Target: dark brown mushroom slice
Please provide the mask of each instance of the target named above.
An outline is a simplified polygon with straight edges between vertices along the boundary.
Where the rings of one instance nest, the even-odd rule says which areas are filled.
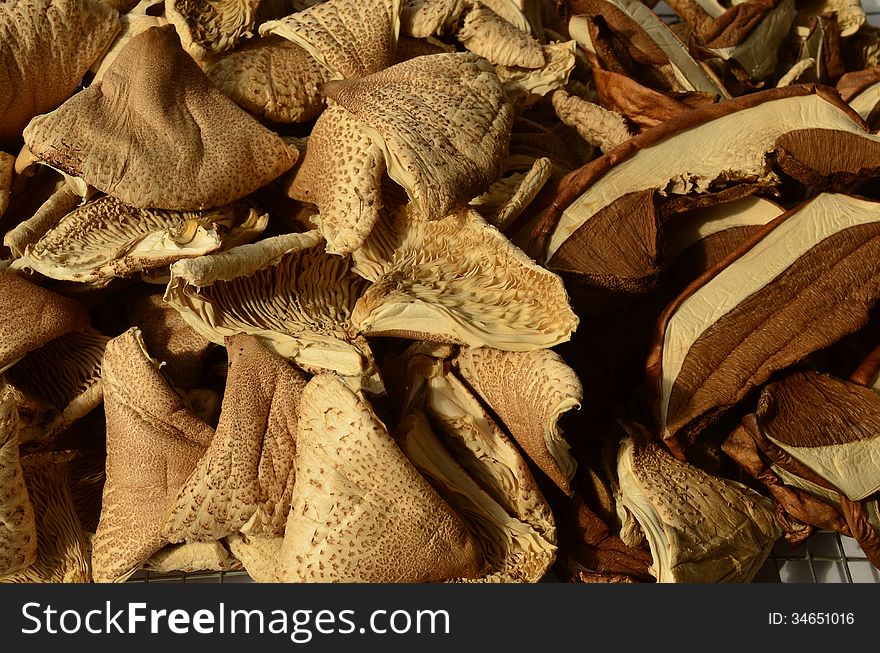
[[[846,73],[838,80],[837,88],[843,98],[866,122],[872,130],[876,131],[880,126],[880,67],[876,66],[865,70]]]
[[[880,270],[872,253],[880,247],[880,204],[844,195],[822,194],[772,221],[715,268],[693,283],[666,308],[656,327],[652,352],[648,361],[648,374],[658,433],[680,456],[686,441],[697,436],[701,429],[781,369],[857,330],[867,322],[868,312],[880,296]]]

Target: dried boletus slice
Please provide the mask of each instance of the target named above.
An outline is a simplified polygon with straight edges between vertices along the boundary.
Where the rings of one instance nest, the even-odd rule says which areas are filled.
[[[119,14],[107,4],[98,0],[19,0],[0,4],[0,77],[4,79],[0,92],[0,114],[3,118],[0,128],[0,145],[15,145],[20,142],[22,131],[32,117],[53,110],[72,95],[88,69],[107,49],[119,29]]]
[[[841,96],[867,123],[875,131],[880,125],[880,67],[875,66],[864,70],[846,73],[839,80],[836,87]]]
[[[619,500],[635,517],[647,537],[653,559],[651,572],[660,583],[743,583],[750,582],[766,560],[781,531],[775,520],[770,501],[743,485],[724,478],[713,476],[687,463],[675,459],[641,427],[627,426],[630,435],[622,439],[617,457]]]
[[[197,60],[206,58],[213,53],[219,53],[233,48],[237,43],[251,34],[256,22],[258,9],[263,0],[235,0],[231,2],[227,0],[165,0],[165,14],[178,33],[183,47]]]
[[[280,357],[266,349],[252,336],[241,335],[227,338],[229,369],[219,423],[211,444],[167,511],[162,533],[170,542],[218,540],[239,530],[255,535],[281,536],[290,510],[294,480],[293,472],[298,409],[306,381],[305,376]]]
[[[396,235],[396,242],[373,240],[375,264],[358,266],[380,274],[355,305],[351,320],[359,331],[367,335],[387,335],[514,351],[528,351],[550,347],[568,340],[579,322],[568,303],[568,297],[561,279],[535,263],[494,227],[487,224],[473,209],[463,209],[441,220],[425,221],[404,217],[392,226],[384,224],[376,230],[390,228]]]
[[[331,71],[333,79],[357,79],[387,68],[394,63],[396,46],[400,28],[400,0],[329,0],[302,11],[293,13],[280,20],[263,23],[259,28],[260,35],[275,34],[301,46],[317,61]]]
[[[359,377],[371,368],[368,344],[357,338],[349,320],[356,302],[368,283],[353,273],[349,259],[324,253],[324,240],[317,231],[275,237],[250,245],[244,245],[219,253],[177,262],[171,268],[172,277],[165,294],[165,300],[177,309],[188,323],[210,341],[223,345],[225,337],[244,333],[256,336],[264,346],[284,357],[311,368],[333,369],[346,376]]]
[[[37,536],[33,506],[28,495],[19,455],[19,422],[14,399],[11,393],[0,382],[0,576],[14,573],[30,565],[37,559]]]
[[[874,252],[880,252],[880,203],[834,194],[822,194],[769,223],[718,266],[692,284],[666,308],[658,323],[648,367],[659,434],[677,451],[704,426],[765,381],[777,371],[859,329],[867,322],[869,310],[880,296],[880,269]]]
[[[278,559],[279,579],[288,582],[426,582],[480,577],[486,567],[478,546],[460,518],[421,475],[401,451],[367,402],[332,373],[314,377],[303,392],[297,429],[294,498]]]
[[[569,410],[580,407],[583,396],[581,383],[574,371],[555,352],[546,349],[530,352],[506,352],[484,347],[480,348],[461,348],[453,360],[454,366],[462,380],[479,395],[500,419],[529,457],[566,493],[572,492],[569,485],[577,465],[558,424],[560,417]]]
[[[107,71],[102,80],[89,86],[51,113],[33,119],[24,133],[26,144],[37,158],[134,207],[176,210],[200,210],[232,203],[275,179],[295,163],[299,152],[242,110],[213,85],[182,47],[172,25],[150,28],[132,38]]]
[[[245,201],[203,211],[176,211],[134,208],[111,196],[104,196],[81,205],[65,216],[36,242],[26,247],[22,256],[13,263],[12,269],[31,269],[53,279],[104,285],[119,277],[129,277],[137,273],[165,267],[178,260],[195,257],[218,250],[230,241],[254,239],[267,226],[268,214],[262,214]]]
[[[103,374],[107,431],[106,481],[104,486],[101,516],[93,543],[93,574],[96,582],[120,582],[125,580],[149,558],[169,543],[161,535],[164,512],[194,469],[213,437],[213,429],[189,411],[181,398],[168,384],[159,369],[159,362],[149,356],[137,328],[133,328],[108,343],[103,363]]]
[[[4,316],[0,324],[0,373],[6,371],[26,354],[50,341],[71,331],[85,328],[89,323],[88,310],[77,301],[63,297],[28,281],[12,273],[0,270],[0,315]]]

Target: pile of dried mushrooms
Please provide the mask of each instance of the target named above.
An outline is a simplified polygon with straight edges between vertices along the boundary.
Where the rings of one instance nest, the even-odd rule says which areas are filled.
[[[660,19],[651,0],[203,0],[1,0],[0,5],[0,571],[0,582],[121,582],[141,571],[245,570],[254,580],[272,582],[750,582],[781,536],[796,545],[823,528],[853,537],[880,567],[880,119],[880,29],[869,24],[858,0],[666,0],[679,19]]]

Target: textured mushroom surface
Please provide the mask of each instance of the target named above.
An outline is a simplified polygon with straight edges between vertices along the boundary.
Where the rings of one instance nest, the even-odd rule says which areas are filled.
[[[293,166],[299,153],[247,114],[215,87],[181,47],[173,26],[149,28],[131,39],[99,82],[93,84],[50,113],[32,120],[25,131],[25,141],[35,156],[134,207],[179,210],[199,210],[228,204],[263,186]],[[144,59],[152,61],[150,66],[143,66]]]
[[[0,77],[3,81],[0,87],[0,145],[15,145],[20,143],[22,131],[32,117],[53,110],[73,94],[85,73],[110,44],[119,29],[119,14],[107,4],[98,0],[17,0],[0,4]]]
[[[213,429],[190,412],[179,395],[170,387],[160,371],[158,362],[149,357],[137,328],[133,328],[108,343],[103,364],[105,407],[107,418],[107,464],[101,516],[93,543],[93,574],[96,582],[117,582],[126,580],[144,562],[169,542],[161,536],[164,511],[192,472],[213,437]]]
[[[494,64],[527,68],[539,68],[545,64],[545,58],[540,43],[528,34],[513,25],[482,3],[476,2],[473,7],[465,16],[461,28],[455,36],[470,51],[484,57]]]
[[[165,547],[150,557],[144,564],[143,569],[160,574],[180,571],[188,573],[202,571],[229,571],[242,568],[241,562],[220,541],[209,542],[189,542],[181,544],[172,544]]]
[[[306,377],[281,358],[264,348],[255,337],[242,335],[226,339],[229,367],[219,424],[211,444],[169,509],[163,527],[163,535],[172,542],[217,540],[240,530],[256,535],[279,536],[283,534],[293,495],[295,444],[300,399],[306,384]]]
[[[283,542],[283,537],[270,537],[236,533],[226,538],[227,545],[232,553],[241,563],[251,578],[257,583],[272,582],[279,582],[278,571],[278,558]]]
[[[421,582],[480,577],[485,565],[478,546],[458,516],[407,459],[368,404],[335,375],[327,374],[313,377],[302,396],[297,433],[296,480],[293,493],[294,498],[279,556],[279,575],[282,580],[297,582]]]
[[[180,36],[184,48],[196,59],[203,59],[211,54],[225,51],[233,47],[244,38],[250,35],[255,25],[261,0],[165,0],[164,6],[167,18],[174,26]]]
[[[21,570],[34,562],[37,554],[37,536],[33,506],[28,495],[19,455],[19,423],[13,395],[4,387],[0,386],[0,463],[0,535],[0,577]]]
[[[470,201],[469,205],[484,217],[488,223],[503,231],[521,215],[538,194],[552,175],[553,163],[548,157],[542,157],[535,160],[530,168],[525,172],[514,172],[500,179],[491,186],[487,192]]]
[[[0,219],[8,207],[10,196],[15,158],[11,155],[4,152],[0,152]]]

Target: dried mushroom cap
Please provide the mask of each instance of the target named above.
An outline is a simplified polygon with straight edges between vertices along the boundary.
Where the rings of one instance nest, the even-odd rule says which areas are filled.
[[[103,397],[101,374],[101,362],[109,338],[90,327],[63,335],[32,351],[6,373],[7,381],[30,407],[37,406],[36,414],[26,414],[25,409],[19,409],[22,420],[22,441],[52,438],[101,404]]]
[[[689,464],[675,459],[661,446],[652,441],[641,444],[628,437],[621,442],[617,457],[620,500],[633,513],[646,534],[654,562],[650,571],[659,582],[698,583],[722,582],[741,583],[750,582],[765,561],[781,532],[775,521],[771,503],[752,489],[724,478],[713,476]]]
[[[40,206],[31,217],[23,221],[4,235],[4,245],[8,247],[16,257],[21,257],[28,246],[36,242],[60,222],[62,218],[75,209],[81,203],[82,197],[62,181],[57,188]]]
[[[89,319],[86,307],[74,300],[63,297],[6,271],[0,270],[0,315],[4,315],[0,327],[0,373],[4,372],[29,352],[66,333],[89,326]]]
[[[0,92],[0,114],[3,118],[0,128],[0,144],[19,144],[22,131],[32,117],[53,110],[72,95],[88,69],[109,45],[119,28],[118,12],[99,0],[17,0],[0,4],[0,76],[4,80]]]
[[[400,0],[330,0],[300,12],[293,13],[278,21],[268,21],[260,26],[260,35],[275,34],[298,44],[331,72],[334,79],[346,79],[359,78],[379,71],[393,64],[400,26]]]
[[[165,301],[174,306],[191,326],[212,342],[223,345],[225,337],[244,333],[256,336],[262,344],[281,356],[294,359],[299,365],[334,370],[346,376],[359,377],[370,368],[368,345],[356,337],[349,320],[355,303],[368,284],[351,272],[351,262],[346,258],[325,254],[323,241],[317,231],[268,238],[252,245],[243,245],[227,251],[178,262],[171,266],[172,278],[166,290]]]
[[[488,346],[511,351],[527,351],[550,347],[568,340],[578,324],[578,319],[569,306],[567,294],[561,279],[535,263],[494,227],[487,224],[473,209],[464,209],[434,222],[404,219],[395,226],[397,237],[390,242],[372,241],[381,262],[372,269],[382,273],[356,303],[351,322],[362,334],[407,337],[474,346]]]
[[[203,365],[212,343],[188,324],[177,310],[162,301],[162,294],[147,294],[133,299],[127,307],[127,314],[130,324],[139,328],[147,350],[163,364],[162,370],[177,388],[188,391],[200,386],[203,373]]]
[[[444,52],[448,53],[456,51],[455,47],[436,38],[432,37],[421,39],[408,36],[400,36],[395,56],[395,62],[399,63],[420,56],[439,54]]]
[[[149,357],[137,328],[132,328],[108,343],[103,363],[104,401],[107,423],[107,462],[101,516],[93,543],[93,574],[96,582],[120,582],[125,580],[149,558],[169,543],[160,535],[164,511],[195,468],[214,435],[212,428],[187,410],[183,400],[169,385],[159,370],[159,362]]]
[[[235,533],[226,538],[227,545],[234,556],[240,561],[250,577],[257,583],[280,582],[278,574],[278,559],[284,537],[268,537],[239,533]]]
[[[279,577],[287,582],[424,582],[481,577],[485,565],[477,545],[459,518],[402,453],[370,406],[336,375],[326,374],[312,378],[302,396],[296,440],[297,446],[294,499],[279,557]]]
[[[0,382],[0,577],[20,570],[30,565],[36,560],[38,541],[33,506],[29,497],[20,461],[19,450],[19,422],[13,395]]]
[[[190,542],[165,546],[146,561],[143,566],[146,571],[162,574],[180,571],[187,573],[202,571],[228,571],[240,569],[242,565],[229,549],[217,540],[209,542]]]
[[[91,83],[101,80],[108,69],[119,54],[133,37],[152,27],[160,27],[169,23],[164,17],[133,13],[120,14],[120,29],[112,44],[103,56],[92,65],[91,70],[95,73]]]
[[[165,267],[178,260],[199,256],[220,249],[227,240],[233,240],[247,232],[246,240],[255,238],[266,226],[269,216],[242,202],[203,211],[173,211],[154,209],[139,209],[126,205],[115,197],[104,196],[80,206],[64,217],[35,243],[26,247],[24,254],[14,262],[12,269],[32,269],[49,278],[104,285],[119,277],[128,277],[143,271]]]
[[[291,167],[298,157],[297,151],[245,113],[215,87],[182,48],[172,26],[151,28],[132,38],[107,71],[104,78],[71,98],[54,112],[33,119],[24,132],[27,146],[43,161],[135,207],[180,210],[199,210],[231,203],[266,184]]]
[[[864,124],[840,99],[814,86],[793,86],[749,95],[687,112],[635,137],[613,152],[591,162],[572,175],[555,200],[551,214],[559,218],[550,236],[544,259],[552,269],[578,269],[588,252],[596,249],[594,229],[601,230],[620,210],[614,205],[637,193],[656,189],[664,196],[705,194],[721,182],[728,184],[735,180],[768,187],[778,183],[771,154],[778,148],[797,147],[793,155],[807,168],[822,162],[832,169],[841,170],[846,163],[842,153],[828,152],[836,143],[852,152],[860,165],[879,138],[866,131]],[[694,141],[711,145],[711,150],[693,147]]]
[[[451,30],[457,23],[466,6],[466,0],[401,0],[401,33],[416,38],[426,38],[430,36],[443,34]]]
[[[697,281],[668,306],[658,322],[648,366],[660,434],[675,446],[680,435],[690,436],[780,370],[865,325],[869,310],[880,295],[880,270],[875,263],[874,249],[880,246],[880,204],[839,194],[822,194],[769,223],[720,265]]]
[[[221,57],[211,59],[203,64],[203,68],[209,79],[214,83],[239,106],[259,118],[278,123],[305,122],[318,116],[324,108],[324,98],[320,86],[331,79],[331,73],[302,47],[279,36],[268,35],[263,37],[250,39],[239,47]]]
[[[575,372],[555,352],[545,349],[532,352],[505,352],[488,348],[461,348],[454,361],[458,374],[466,384],[478,394],[501,420],[529,457],[566,493],[571,493],[570,482],[574,475],[576,464],[558,424],[560,417],[569,410],[580,407],[583,396],[581,383]]]
[[[502,174],[513,118],[513,108],[506,99],[500,83],[488,62],[470,53],[446,53],[411,59],[359,80],[333,81],[324,86],[325,94],[357,117],[376,144],[383,148],[388,176],[403,187],[420,214],[429,219],[438,219],[483,191]]]
[[[12,186],[13,173],[15,161],[15,157],[5,152],[0,152],[0,217],[1,219],[9,204],[10,194]]]
[[[289,189],[290,196],[297,200],[317,204],[320,214],[313,219],[319,223],[321,233],[327,242],[326,249],[331,254],[347,254],[359,248],[373,229],[383,205],[381,182],[385,172],[385,156],[381,146],[375,143],[366,128],[346,108],[333,104],[317,120],[309,138],[309,145]]]
[[[535,160],[530,169],[526,173],[515,172],[495,182],[486,193],[472,200],[469,205],[482,215],[488,223],[503,231],[516,220],[535,198],[551,177],[553,165],[549,158],[543,157]]]
[[[24,456],[21,461],[29,496],[32,501],[36,522],[38,544],[36,561],[28,567],[16,573],[0,578],[0,583],[85,583],[91,581],[90,563],[87,551],[86,535],[82,528],[73,503],[68,480],[68,462],[71,456],[62,452]]]
[[[558,89],[551,94],[551,102],[557,116],[565,124],[576,129],[579,135],[588,143],[599,148],[604,152],[608,152],[621,143],[629,139],[632,135],[624,117],[615,111],[608,110],[595,103],[589,102],[567,92],[563,89]]]
[[[527,33],[516,27],[481,2],[475,2],[473,6],[467,13],[456,37],[468,50],[484,57],[494,64],[527,68],[541,68],[546,62],[540,43]]]
[[[183,47],[197,60],[206,58],[213,53],[219,53],[230,49],[243,39],[251,35],[257,19],[257,13],[262,0],[164,0],[166,18],[176,29]]]
[[[574,40],[541,45],[546,64],[538,68],[531,69],[514,66],[496,66],[495,71],[502,83],[505,94],[519,106],[527,106],[536,102],[542,97],[557,89],[564,87],[575,67],[577,44]]]
[[[219,424],[210,446],[166,513],[162,533],[171,542],[217,540],[240,530],[257,535],[282,536],[291,504],[298,406],[307,382],[305,376],[282,359],[265,348],[252,336],[241,335],[226,339],[229,367]]]
[[[866,21],[865,11],[861,4],[861,0],[808,0],[797,3],[797,15],[794,21],[794,30],[800,37],[804,37],[809,33],[811,28],[810,23],[814,17],[820,17],[831,13],[835,16],[838,29],[841,37],[853,36]]]
[[[838,90],[843,98],[868,124],[875,131],[880,121],[880,67],[874,67],[866,70],[846,74],[841,77],[837,85]]]

